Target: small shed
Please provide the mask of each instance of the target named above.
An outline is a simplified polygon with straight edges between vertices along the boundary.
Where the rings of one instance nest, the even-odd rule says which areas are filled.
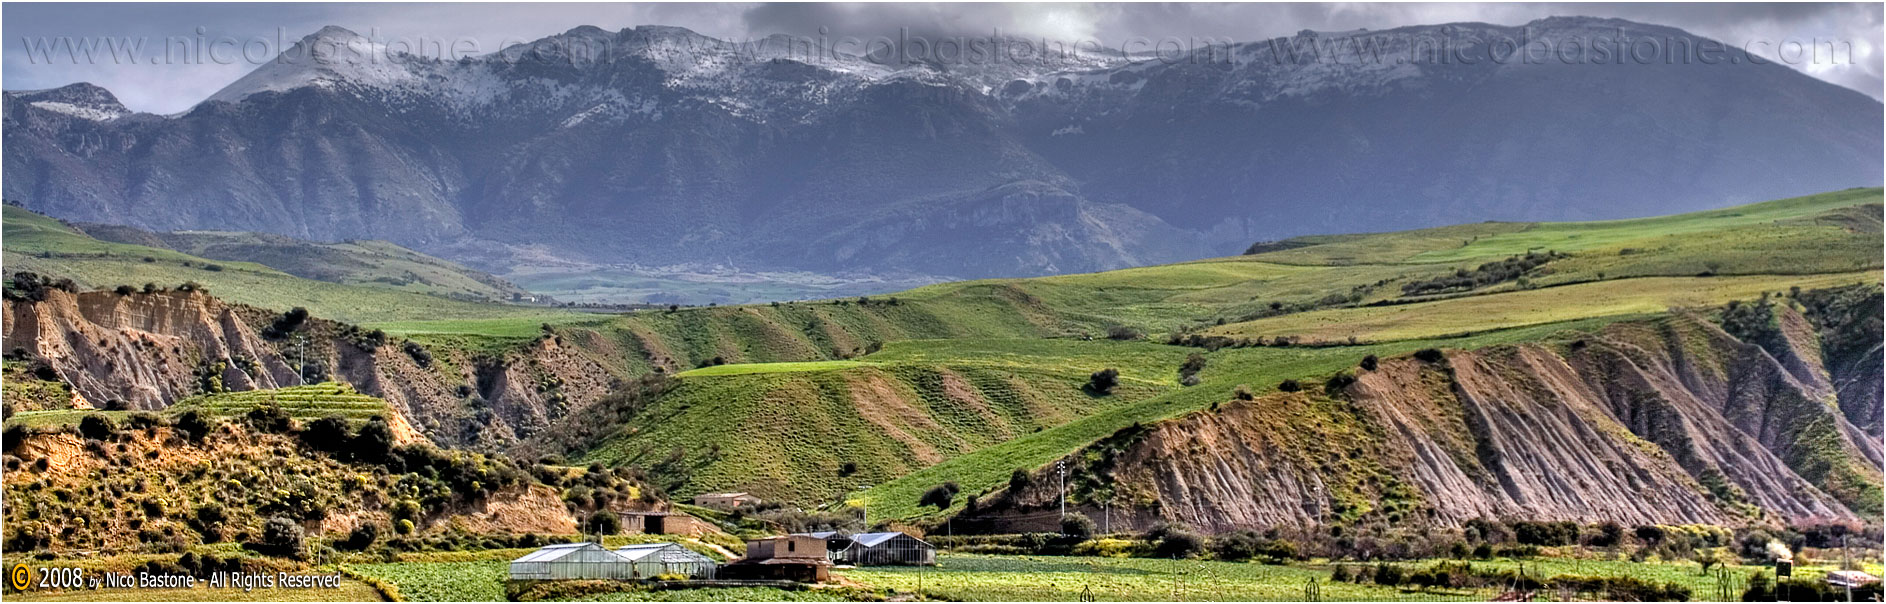
[[[512,580],[630,579],[635,578],[634,569],[630,560],[593,542],[584,542],[546,546],[512,561],[509,565],[508,577]]]
[[[905,565],[935,565],[936,546],[902,532],[858,533],[848,537],[828,536],[828,543],[847,541],[842,548],[833,552],[830,557],[835,562],[860,566]]]
[[[625,546],[615,549],[615,553],[629,560],[633,566],[633,574],[638,578],[647,579],[662,575],[682,575],[690,578],[713,579],[717,565],[714,560],[675,543],[651,543]]]

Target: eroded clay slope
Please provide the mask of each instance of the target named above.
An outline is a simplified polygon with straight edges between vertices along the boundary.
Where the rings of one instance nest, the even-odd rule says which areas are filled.
[[[50,365],[84,402],[99,408],[117,400],[134,409],[161,409],[204,391],[208,376],[219,377],[222,390],[241,391],[298,385],[301,361],[322,368],[326,378],[346,382],[363,393],[383,398],[408,423],[440,444],[497,449],[542,426],[601,398],[614,376],[597,358],[620,354],[609,342],[587,341],[566,346],[562,337],[545,337],[498,354],[475,355],[455,350],[406,349],[404,341],[382,340],[377,345],[358,328],[310,317],[293,336],[270,339],[261,335],[280,313],[228,304],[200,290],[121,294],[106,291],[73,293],[48,288],[42,301],[5,300],[4,349],[26,352]],[[571,337],[597,339],[587,331]]]
[[[1449,351],[1440,359],[1390,358],[1342,388],[1307,383],[1303,392],[1274,394],[1123,431],[1067,458],[1072,506],[1098,519],[1107,514],[1116,529],[1174,520],[1213,532],[1325,521],[1455,524],[1477,517],[1645,523],[1809,522],[1879,516],[1879,446],[1843,415],[1819,356],[1804,350],[1780,360],[1757,345],[1742,343],[1701,318],[1676,316],[1542,342],[1469,351]],[[997,493],[957,518],[957,526],[991,530],[1052,530],[1056,483],[1050,466],[1020,493]]]

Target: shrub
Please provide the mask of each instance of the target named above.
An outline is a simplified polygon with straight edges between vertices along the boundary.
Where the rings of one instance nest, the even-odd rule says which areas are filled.
[[[1568,521],[1550,522],[1516,521],[1511,523],[1517,541],[1522,544],[1549,547],[1575,544],[1578,540],[1579,528],[1576,523]]]
[[[1146,539],[1153,542],[1153,553],[1154,557],[1173,558],[1190,558],[1203,553],[1206,549],[1205,538],[1185,528],[1169,524],[1161,524],[1148,533]]]
[[[354,528],[340,545],[345,549],[352,551],[363,551],[372,546],[377,539],[379,531],[376,524],[369,523],[362,523]]]
[[[1182,384],[1189,378],[1196,384],[1197,376],[1206,365],[1206,359],[1202,354],[1194,352],[1189,354],[1179,369]]]
[[[1254,392],[1250,389],[1248,385],[1240,384],[1234,390],[1234,396],[1237,400],[1248,401],[1254,400],[1255,396]]]
[[[345,450],[352,436],[348,420],[339,416],[327,416],[309,423],[299,434],[300,439],[312,449],[330,453],[339,453]]]
[[[1366,371],[1373,371],[1377,369],[1379,361],[1376,355],[1371,354],[1364,357],[1359,364],[1360,368]]]
[[[299,558],[304,556],[305,531],[293,518],[278,515],[270,518],[264,525],[261,544],[264,552],[275,556]]]
[[[257,407],[244,414],[244,421],[253,429],[260,432],[275,434],[285,434],[293,431],[294,423],[289,414],[277,405],[269,403]]]
[[[196,409],[191,409],[178,416],[174,426],[181,431],[192,441],[200,441],[216,427],[214,418]]]
[[[402,345],[402,350],[422,369],[431,367],[433,360],[431,353],[423,346],[411,340],[406,340]]]
[[[1137,544],[1133,540],[1102,538],[1084,541],[1076,545],[1070,552],[1074,556],[1113,557],[1118,558],[1129,557],[1133,554]]]
[[[136,289],[129,285],[119,285],[112,291],[120,296],[129,296],[136,293]]]
[[[1300,382],[1293,379],[1286,379],[1278,384],[1277,389],[1282,392],[1298,392],[1302,390]]]
[[[1332,397],[1341,395],[1352,385],[1356,382],[1356,378],[1352,375],[1345,371],[1337,373],[1326,380],[1325,385],[1325,393]]]
[[[1446,357],[1441,350],[1433,348],[1427,348],[1416,351],[1413,356],[1417,359],[1429,363],[1436,363],[1441,361]]]
[[[1378,564],[1373,575],[1373,579],[1376,584],[1386,586],[1396,586],[1400,585],[1406,581],[1403,569],[1397,565],[1382,563],[1384,564]]]
[[[1012,471],[1008,484],[1007,490],[1010,496],[1017,496],[1032,485],[1032,476],[1026,469],[1018,468]]]
[[[1066,515],[1060,522],[1061,532],[1064,535],[1086,538],[1095,534],[1097,527],[1093,520],[1081,513],[1075,512]]]
[[[1141,330],[1131,327],[1120,325],[1114,325],[1107,328],[1107,338],[1114,340],[1137,340],[1142,339],[1146,336]]]
[[[954,482],[947,482],[928,489],[920,498],[918,506],[934,506],[940,510],[946,509],[952,505],[955,497],[960,491],[960,486]]]
[[[1263,539],[1259,534],[1254,531],[1246,529],[1232,532],[1217,537],[1211,540],[1211,548],[1214,554],[1218,559],[1228,561],[1241,561],[1250,559],[1256,556]]]
[[[79,424],[79,431],[85,438],[93,440],[106,440],[111,438],[116,434],[117,426],[110,418],[95,414],[89,414],[82,418]]]
[[[1109,395],[1117,387],[1119,372],[1113,368],[1107,368],[1090,375],[1090,379],[1087,388],[1093,392],[1103,395]]]

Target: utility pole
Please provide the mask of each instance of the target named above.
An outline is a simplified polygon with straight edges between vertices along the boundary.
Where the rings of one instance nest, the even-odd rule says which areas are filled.
[[[869,532],[870,528],[868,520],[868,501],[860,499],[861,519],[864,525],[864,530]],[[864,484],[858,487],[858,491],[864,491],[869,489],[872,485]]]
[[[297,334],[296,338],[297,342],[298,360],[297,373],[298,383],[305,386],[305,371],[306,367],[305,358],[305,335]]]
[[[1057,461],[1056,467],[1059,476],[1060,490],[1060,517],[1064,521],[1066,517],[1066,502],[1067,498],[1066,487],[1066,465],[1065,460]]]

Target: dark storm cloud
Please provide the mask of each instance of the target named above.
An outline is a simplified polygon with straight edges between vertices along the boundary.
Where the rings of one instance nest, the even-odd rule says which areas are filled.
[[[165,112],[183,110],[254,67],[254,62],[167,64],[33,63],[23,50],[26,37],[153,37],[158,47],[169,36],[224,36],[294,40],[327,24],[337,24],[371,36],[473,40],[481,53],[588,24],[613,30],[643,24],[677,25],[722,38],[747,38],[779,33],[810,36],[987,36],[995,34],[1097,42],[1116,49],[1126,39],[1196,38],[1255,40],[1307,30],[1332,31],[1465,21],[1517,25],[1548,16],[1614,17],[1676,27],[1739,47],[1786,40],[1834,40],[1851,43],[1851,56],[1838,63],[1793,64],[1797,70],[1878,97],[1882,95],[1881,4],[1814,3],[1627,4],[1621,3],[1464,4],[1460,3],[1116,4],[696,4],[5,4],[4,86],[9,89],[46,87],[87,80],[112,90],[134,109]]]

